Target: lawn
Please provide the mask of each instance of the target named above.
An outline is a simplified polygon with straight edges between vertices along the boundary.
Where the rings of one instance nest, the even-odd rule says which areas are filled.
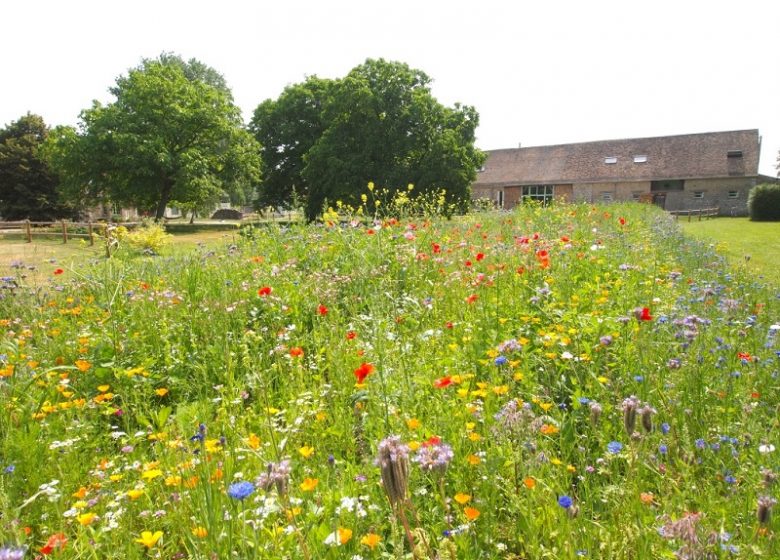
[[[732,265],[780,283],[780,222],[753,222],[746,218],[737,218],[721,217],[707,220],[687,222],[681,219],[680,223],[685,233],[697,239],[714,244],[716,250],[727,257]]]
[[[28,243],[17,235],[0,236],[0,273],[7,274],[12,264],[23,267],[14,269],[25,275],[28,282],[37,282],[51,276],[54,270],[71,268],[92,259],[101,258],[104,254],[104,247],[98,242],[92,247],[83,239],[71,238],[66,245],[57,239],[43,239],[35,236],[32,243]],[[199,245],[205,244],[211,246],[227,243],[236,243],[238,236],[237,232],[204,230],[193,233],[174,234],[167,252],[185,251]]]
[[[120,559],[177,558],[485,560],[494,559],[780,558],[780,518],[771,514],[778,497],[780,302],[776,290],[681,232],[667,214],[651,205],[521,207],[509,213],[475,214],[452,220],[402,217],[365,222],[344,215],[323,224],[264,227],[187,246],[180,238],[157,257],[126,247],[109,260],[71,254],[43,264],[45,283],[13,278],[18,269],[1,270],[0,327],[0,558]]]

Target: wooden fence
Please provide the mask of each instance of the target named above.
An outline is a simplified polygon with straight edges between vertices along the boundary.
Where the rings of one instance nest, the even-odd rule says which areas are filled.
[[[104,222],[71,222],[63,220],[56,222],[36,222],[26,220],[11,222],[0,222],[0,233],[18,232],[25,238],[27,243],[31,243],[34,236],[53,237],[61,237],[64,244],[71,238],[86,238],[90,245],[94,245],[94,235],[96,231],[101,232],[108,225]],[[134,227],[136,223],[122,223],[126,227]]]
[[[718,206],[713,208],[706,208],[687,210],[679,210],[669,211],[669,213],[679,220],[681,216],[687,216],[689,223],[691,220],[692,216],[697,216],[699,221],[701,221],[702,217],[708,218],[717,217],[719,214],[719,210]]]

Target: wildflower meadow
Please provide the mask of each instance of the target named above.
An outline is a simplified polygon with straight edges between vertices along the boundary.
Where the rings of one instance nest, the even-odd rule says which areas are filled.
[[[775,479],[780,471],[778,421],[780,354],[780,287],[732,268],[708,246],[685,238],[677,224],[656,207],[638,204],[523,206],[511,212],[484,212],[448,218],[402,215],[366,221],[332,214],[323,224],[247,227],[232,241],[188,251],[174,245],[155,256],[118,248],[113,256],[69,265],[52,261],[30,275],[25,262],[1,272],[0,309],[0,558],[163,559],[371,559],[778,558]]]

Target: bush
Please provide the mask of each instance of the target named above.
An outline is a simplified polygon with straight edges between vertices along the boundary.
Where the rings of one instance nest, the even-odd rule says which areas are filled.
[[[180,234],[204,232],[205,231],[234,231],[240,228],[239,224],[230,222],[226,223],[214,222],[200,222],[192,224],[186,223],[170,223],[165,224],[165,230],[169,233]]]
[[[130,245],[144,252],[155,254],[159,254],[161,248],[168,243],[172,236],[167,233],[162,225],[154,223],[150,223],[142,226],[130,232],[123,235],[122,240],[126,240]]]
[[[241,220],[243,216],[242,212],[234,209],[225,208],[217,210],[212,216],[211,219],[226,220]]]
[[[751,189],[748,199],[748,208],[751,221],[780,221],[780,184],[761,184]]]

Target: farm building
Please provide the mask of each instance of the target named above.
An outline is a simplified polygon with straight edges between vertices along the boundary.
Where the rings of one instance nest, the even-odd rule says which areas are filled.
[[[756,129],[658,137],[612,140],[487,151],[488,157],[472,188],[473,197],[491,199],[498,207],[511,208],[523,200],[534,200],[545,203],[555,198],[578,202],[643,201],[652,202],[668,210],[690,210],[718,207],[721,215],[747,215],[747,198],[749,190],[764,179],[758,172],[761,139]]]

